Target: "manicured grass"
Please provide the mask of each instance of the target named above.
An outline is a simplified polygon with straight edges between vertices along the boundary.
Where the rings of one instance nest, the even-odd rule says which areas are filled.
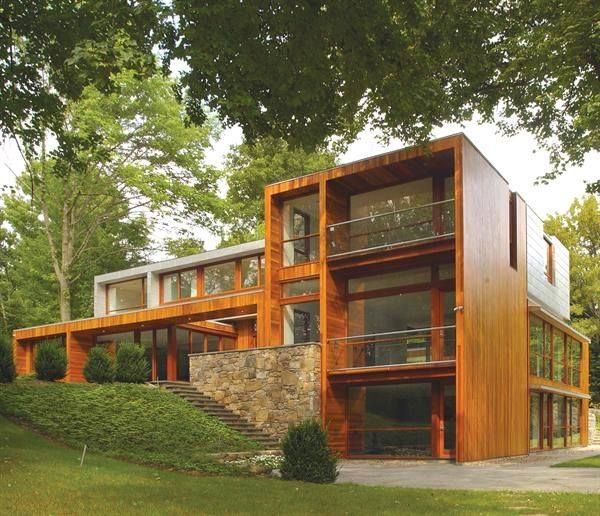
[[[184,470],[193,470],[207,472],[223,472],[229,468],[217,463],[209,454],[225,451],[240,451],[256,449],[257,445],[238,433],[230,429],[215,418],[205,414],[171,393],[141,385],[113,384],[105,385],[50,383],[27,380],[21,380],[9,385],[0,385],[0,414],[15,419],[40,432],[75,448],[82,448],[85,443],[90,450],[136,462],[159,465]]]
[[[591,457],[575,460],[568,461],[554,465],[553,467],[581,468],[600,468],[600,455],[596,455]],[[600,475],[599,480],[600,482]]]
[[[84,466],[79,468],[80,452],[60,446],[0,418],[0,496],[2,512],[8,514],[123,514],[131,515],[178,514],[279,514],[294,515],[317,514],[450,514],[593,514],[597,512],[600,495],[571,494],[425,490],[359,486],[347,484],[333,485],[317,485],[263,478],[200,476],[157,470],[92,454],[87,455]]]

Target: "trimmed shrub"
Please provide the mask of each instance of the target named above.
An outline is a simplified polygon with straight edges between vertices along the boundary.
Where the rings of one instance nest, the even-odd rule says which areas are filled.
[[[4,335],[0,335],[0,383],[11,383],[16,378],[16,371],[13,354],[12,346],[9,340]]]
[[[38,380],[53,381],[62,379],[66,376],[67,366],[67,359],[65,350],[56,343],[51,341],[39,343],[35,358],[35,369]]]
[[[287,480],[298,480],[316,483],[327,483],[334,482],[338,475],[337,466],[337,457],[332,453],[327,444],[327,433],[316,420],[306,420],[298,425],[292,426],[283,440],[282,447],[284,458],[280,471],[283,478]]]
[[[115,365],[113,359],[104,347],[98,346],[94,346],[89,353],[84,368],[83,373],[86,380],[91,383],[103,384],[104,383],[112,383],[115,379]]]
[[[116,381],[126,383],[143,383],[148,380],[150,370],[150,366],[145,356],[145,351],[142,346],[132,343],[121,343],[118,348],[116,356]]]

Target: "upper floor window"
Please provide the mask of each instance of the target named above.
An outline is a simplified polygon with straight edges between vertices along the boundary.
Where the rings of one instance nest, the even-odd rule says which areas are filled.
[[[318,194],[314,194],[285,201],[283,205],[283,265],[288,266],[317,260],[319,256],[319,209]]]
[[[233,290],[235,287],[235,262],[231,261],[205,267],[204,270],[204,293],[208,295]]]
[[[264,272],[265,262],[263,256],[255,256],[253,257],[243,258],[241,261],[241,288],[249,288],[264,285]]]
[[[163,301],[166,302],[195,297],[197,296],[197,269],[187,269],[189,270],[179,271],[163,275]]]
[[[509,199],[509,258],[510,266],[517,270],[517,200],[515,192],[510,192]]]
[[[544,236],[545,250],[545,274],[548,281],[552,284],[554,283],[554,252],[553,245],[550,239]]]
[[[138,278],[130,280],[112,284],[107,286],[107,312],[110,313],[146,307],[146,285],[145,278]]]

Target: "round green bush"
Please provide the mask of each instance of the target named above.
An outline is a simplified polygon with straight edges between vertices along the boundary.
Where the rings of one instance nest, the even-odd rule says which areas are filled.
[[[121,343],[118,348],[116,356],[116,381],[126,383],[143,383],[148,380],[150,370],[150,366],[145,356],[145,351],[142,346],[132,343]]]
[[[104,347],[98,346],[94,346],[89,353],[84,368],[83,373],[86,380],[91,383],[101,384],[114,382],[115,378],[115,365],[113,359]]]
[[[327,433],[316,420],[307,420],[297,425],[291,427],[283,440],[282,447],[284,458],[280,471],[283,478],[287,480],[298,480],[316,483],[327,483],[334,482],[338,475],[337,466],[337,457],[332,453],[327,444]]]
[[[42,342],[38,347],[35,358],[35,370],[38,379],[48,381],[54,381],[62,379],[66,376],[67,366],[67,359],[65,350],[55,342]]]
[[[11,383],[16,378],[16,371],[11,343],[4,335],[0,335],[0,383]]]

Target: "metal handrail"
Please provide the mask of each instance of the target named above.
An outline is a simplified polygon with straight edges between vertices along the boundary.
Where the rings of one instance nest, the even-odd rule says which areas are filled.
[[[333,342],[353,340],[369,338],[386,337],[388,336],[405,335],[417,333],[425,333],[437,330],[454,329],[456,328],[456,325],[448,325],[446,326],[432,327],[428,328],[424,328],[412,330],[405,330],[399,331],[378,333],[344,337],[340,337],[336,338],[328,339],[328,342]]]
[[[328,229],[338,226],[366,220],[372,220],[372,219],[405,212],[412,211],[417,209],[429,207],[447,203],[455,201],[453,197],[452,199],[449,199],[441,201],[437,201],[432,203],[393,211],[362,217],[341,222],[328,225],[327,228]]]

